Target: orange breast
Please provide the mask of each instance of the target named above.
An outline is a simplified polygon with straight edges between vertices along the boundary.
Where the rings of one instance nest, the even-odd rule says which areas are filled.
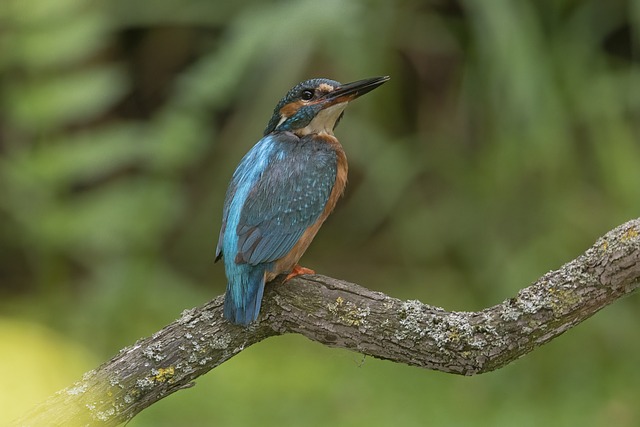
[[[320,135],[335,149],[337,156],[337,171],[334,185],[324,209],[317,221],[307,229],[289,253],[275,262],[272,271],[267,273],[266,277],[267,281],[271,280],[278,275],[291,270],[297,263],[308,247],[323,223],[335,207],[338,200],[342,195],[346,186],[348,169],[347,159],[344,150],[336,138],[331,135]]]

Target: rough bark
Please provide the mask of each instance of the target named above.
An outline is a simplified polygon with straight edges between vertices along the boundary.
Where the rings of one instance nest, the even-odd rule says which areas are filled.
[[[299,277],[288,282],[267,285],[260,321],[246,329],[232,325],[222,319],[223,296],[219,296],[201,307],[185,310],[179,319],[151,336],[123,349],[109,361],[84,375],[80,381],[54,395],[20,420],[15,425],[73,425],[114,426],[130,419],[143,409],[175,391],[191,386],[196,378],[219,365],[251,345],[273,335],[297,333],[329,346],[345,348],[378,358],[456,374],[471,375],[492,371],[505,365],[549,341],[619,298],[634,291],[640,285],[640,218],[628,222],[607,233],[582,255],[558,269],[546,274],[512,298],[478,312],[451,312],[413,300],[402,301],[357,285],[319,275]]]

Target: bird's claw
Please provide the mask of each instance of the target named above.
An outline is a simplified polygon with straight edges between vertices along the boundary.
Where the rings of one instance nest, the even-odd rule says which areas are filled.
[[[306,275],[315,274],[315,271],[311,269],[296,264],[292,270],[286,277],[284,281],[286,282],[287,281],[297,276],[302,275]]]

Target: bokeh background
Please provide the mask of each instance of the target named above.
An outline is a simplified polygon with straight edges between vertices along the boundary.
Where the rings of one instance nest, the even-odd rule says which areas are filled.
[[[179,317],[180,312],[224,292],[223,268],[213,260],[225,188],[241,156],[258,140],[276,102],[296,82],[319,75],[345,82],[378,75],[392,75],[392,81],[351,105],[337,132],[350,159],[350,182],[345,196],[302,260],[309,268],[405,299],[416,299],[452,310],[475,310],[501,302],[546,272],[576,257],[603,233],[640,213],[640,2],[588,0],[279,1],[163,0],[3,0],[0,4],[0,361],[0,425],[135,341]],[[255,345],[197,381],[197,386],[167,398],[140,414],[128,426],[389,426],[640,426],[639,300],[636,296],[620,301],[543,348],[494,373],[466,378],[413,368],[321,346],[296,336],[277,337]]]

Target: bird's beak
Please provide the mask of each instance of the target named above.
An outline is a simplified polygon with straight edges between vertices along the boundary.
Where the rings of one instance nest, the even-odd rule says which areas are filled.
[[[349,102],[371,91],[389,80],[390,76],[383,76],[381,77],[377,77],[361,80],[346,84],[340,86],[320,99],[320,101],[324,108],[344,102]]]

